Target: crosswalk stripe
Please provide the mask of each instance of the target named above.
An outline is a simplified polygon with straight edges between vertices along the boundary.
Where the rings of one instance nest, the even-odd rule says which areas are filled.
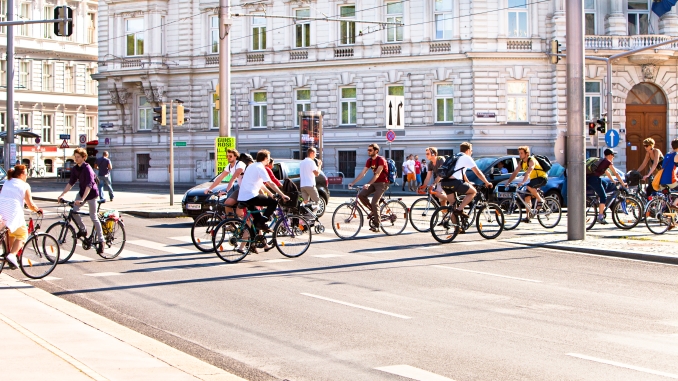
[[[74,253],[71,257],[68,262],[76,263],[77,262],[89,262],[97,260],[86,256]]]
[[[195,250],[189,250],[182,248],[169,246],[156,242],[145,240],[130,240],[126,243],[147,248],[155,250],[162,251],[173,254],[185,254],[195,252]]]
[[[414,367],[407,365],[395,365],[391,366],[388,366],[376,368],[375,369],[407,378],[420,381],[455,381],[451,379],[443,376],[442,376]]]
[[[177,237],[167,237],[170,239],[186,243],[193,243],[192,238],[189,236],[179,236]]]
[[[293,260],[289,259],[273,259],[269,260],[265,260],[260,262],[269,263],[275,263],[286,262],[290,262]]]
[[[345,255],[335,254],[322,254],[320,255],[312,255],[313,257],[322,258],[326,258],[341,257]]]
[[[113,272],[100,272],[102,273],[98,273],[82,274],[86,276],[96,277],[100,277],[115,276],[122,275],[121,273]]]
[[[144,258],[149,256],[147,254],[143,254],[129,250],[125,249],[123,249],[123,250],[119,256],[119,257],[126,258]]]

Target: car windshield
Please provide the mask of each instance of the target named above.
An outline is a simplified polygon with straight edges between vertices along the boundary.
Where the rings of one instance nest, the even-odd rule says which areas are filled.
[[[552,168],[550,169],[548,173],[548,177],[562,177],[564,173],[565,169],[564,167],[559,164],[555,163],[557,164],[553,164]]]
[[[487,169],[498,159],[496,158],[484,157],[486,158],[480,158],[475,161],[477,166],[480,170],[484,172]]]
[[[5,168],[0,167],[0,181],[4,180],[6,177],[6,173],[4,169]]]

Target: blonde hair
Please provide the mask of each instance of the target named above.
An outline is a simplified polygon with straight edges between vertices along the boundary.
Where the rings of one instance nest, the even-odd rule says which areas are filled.
[[[643,141],[643,145],[646,146],[654,146],[655,144],[655,143],[654,139],[650,138],[647,138]]]
[[[530,150],[529,146],[522,146],[518,147],[518,150],[521,151],[521,150],[525,152],[528,156],[530,154]]]

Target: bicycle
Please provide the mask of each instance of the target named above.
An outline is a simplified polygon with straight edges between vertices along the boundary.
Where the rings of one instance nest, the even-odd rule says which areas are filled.
[[[75,251],[78,239],[82,239],[82,249],[87,250],[100,243],[95,242],[96,235],[96,231],[93,225],[88,236],[78,238],[74,227],[73,216],[76,214],[83,216],[89,216],[91,212],[73,211],[74,201],[67,202],[64,200],[58,204],[64,209],[60,212],[62,220],[54,223],[47,229],[47,233],[53,232],[56,237],[60,248],[65,253],[59,263],[65,263],[71,258]],[[101,204],[105,203],[105,200],[97,200],[98,206],[96,212],[101,224],[104,237],[103,252],[98,255],[105,259],[114,259],[121,253],[125,245],[126,239],[126,234],[123,221],[118,212],[113,210],[104,212],[100,212]],[[66,206],[71,208],[66,214]]]
[[[223,220],[216,226],[213,238],[213,248],[219,258],[228,263],[236,263],[246,257],[254,247],[263,248],[268,244],[265,234],[261,234],[258,228],[253,223],[253,213],[263,213],[259,210],[253,211],[248,210],[246,203],[239,202],[236,208],[245,209],[245,215],[243,219],[235,218],[230,218]],[[295,258],[304,254],[308,249],[312,240],[311,225],[302,215],[287,215],[279,204],[271,219],[272,231],[272,243],[280,253],[286,257]]]
[[[212,195],[208,198],[206,203],[208,204],[210,210],[199,215],[195,220],[191,228],[191,238],[193,243],[197,249],[203,252],[212,252],[214,249],[213,242],[213,236],[217,225],[223,220],[229,217],[235,217],[234,212],[226,213],[223,204],[220,204],[220,197],[212,192]]]
[[[336,235],[341,239],[347,239],[354,238],[359,233],[364,221],[363,212],[371,217],[371,212],[358,200],[358,194],[362,188],[349,187],[348,189],[357,191],[356,197],[347,202],[340,205],[335,210],[332,217],[332,227]],[[375,229],[380,228],[386,235],[390,236],[399,234],[407,227],[408,213],[408,207],[403,203],[401,198],[391,199],[389,193],[387,202],[382,197],[379,202],[380,208],[380,222],[378,226],[372,218],[369,218],[369,224],[370,228]]]
[[[35,166],[28,168],[27,173],[29,177],[38,177],[42,178],[44,177],[46,172],[44,167],[38,167]]]
[[[519,188],[514,185],[497,186],[496,197],[500,200],[499,205],[505,217],[505,230],[511,230],[516,229],[523,219],[524,208],[530,217],[536,216],[542,227],[549,229],[556,227],[559,223],[562,217],[562,209],[559,201],[556,196],[550,196],[546,197],[540,189],[537,190],[539,195],[544,201],[541,206],[535,205],[534,207],[528,204],[524,197],[532,196],[526,189],[526,184]]]
[[[502,210],[496,203],[488,202],[489,195],[484,194],[490,192],[488,188],[484,186],[479,189],[474,198],[465,210],[469,217],[460,214],[458,215],[454,212],[461,202],[460,198],[455,195],[455,202],[451,205],[439,207],[436,209],[431,218],[429,228],[434,239],[441,243],[451,243],[461,231],[467,232],[474,222],[479,233],[484,239],[495,239],[504,231],[504,216]]]
[[[675,192],[671,192],[667,187],[652,196],[645,209],[645,223],[647,227],[653,234],[660,235],[673,228],[678,222],[678,208],[673,206],[673,202],[678,196]]]
[[[615,189],[611,192],[606,192],[609,197],[602,215],[607,215],[608,208],[612,211],[612,220],[616,227],[626,230],[634,228],[642,220],[644,208],[642,200],[636,196],[630,194],[628,189],[615,184]],[[586,197],[586,209],[585,218],[586,230],[592,229],[595,225],[598,219],[600,201],[598,197],[595,193]]]
[[[42,233],[38,231],[44,217],[40,212],[34,220],[31,215],[28,225],[29,237],[17,256],[20,269],[25,276],[32,279],[41,279],[49,275],[54,269],[59,262],[60,254],[60,248],[56,239],[47,233]],[[0,272],[1,274],[7,260],[6,257],[10,251],[8,244],[8,238],[9,230],[5,226],[0,232],[0,245],[2,252],[0,255]]]
[[[430,229],[430,224],[431,216],[435,210],[441,206],[439,199],[435,195],[434,188],[431,186],[427,193],[427,196],[418,199],[414,201],[409,209],[409,220],[414,229],[420,232],[428,232]]]

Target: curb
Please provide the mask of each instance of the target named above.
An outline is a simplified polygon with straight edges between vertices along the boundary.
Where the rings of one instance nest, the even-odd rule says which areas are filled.
[[[508,241],[505,242],[527,246],[554,249],[574,252],[578,252],[597,255],[630,259],[668,264],[674,264],[678,265],[678,257],[638,252],[632,252],[616,250],[606,250],[587,247],[576,247],[564,245],[545,243],[546,244],[534,243],[527,243]]]

